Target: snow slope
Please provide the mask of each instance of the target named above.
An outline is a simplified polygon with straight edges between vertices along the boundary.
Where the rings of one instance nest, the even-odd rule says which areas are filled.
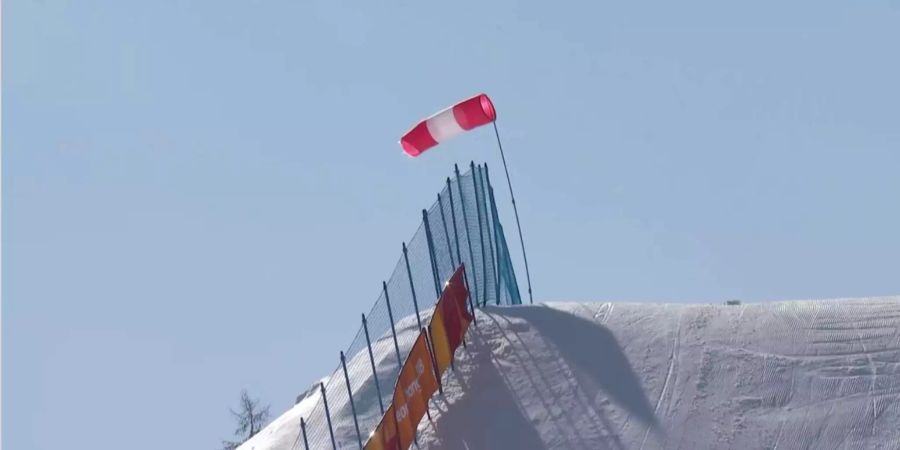
[[[483,309],[467,338],[468,348],[459,352],[456,371],[445,376],[445,394],[432,402],[433,423],[423,419],[418,438],[421,448],[438,449],[764,449],[900,449],[900,296],[868,299],[766,303],[737,306],[598,303],[570,303]],[[303,401],[244,445],[241,450],[290,449],[297,436],[299,418],[311,405]],[[356,446],[349,417],[338,417],[338,440],[351,448]],[[388,370],[390,352],[383,351],[379,371]]]

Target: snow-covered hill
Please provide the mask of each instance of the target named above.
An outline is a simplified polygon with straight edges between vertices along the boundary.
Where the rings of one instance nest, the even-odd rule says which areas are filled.
[[[784,449],[807,448],[900,449],[900,296],[868,299],[766,303],[735,306],[598,303],[570,303],[481,309],[477,326],[467,336],[468,348],[459,352],[456,371],[445,376],[445,394],[432,402],[433,423],[423,419],[418,438],[421,448],[438,449]],[[315,401],[314,393],[242,446],[241,450],[286,450],[295,444],[300,421]],[[338,441],[356,445],[349,417],[336,417]],[[390,353],[385,345],[379,370],[390,362]]]

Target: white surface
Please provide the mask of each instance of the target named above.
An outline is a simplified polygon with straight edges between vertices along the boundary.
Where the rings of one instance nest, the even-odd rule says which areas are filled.
[[[783,449],[810,448],[899,449],[900,441],[900,296],[869,299],[768,303],[737,306],[594,303],[569,303],[480,310],[478,326],[467,335],[468,349],[458,351],[457,372],[445,375],[445,397],[436,396],[432,404],[433,423],[425,419],[418,430],[420,447],[434,449],[719,449]],[[295,439],[302,403],[271,424],[241,450],[287,449]],[[351,427],[340,427],[338,441],[356,444]],[[388,346],[377,346],[384,365],[393,357]],[[280,433],[287,433],[283,439],[271,439]]]

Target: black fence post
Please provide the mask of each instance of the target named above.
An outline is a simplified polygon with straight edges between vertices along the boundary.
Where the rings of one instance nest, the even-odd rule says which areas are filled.
[[[484,282],[483,292],[481,296],[482,306],[486,306],[487,301],[486,296],[487,274],[485,248],[482,223],[481,204],[482,199],[478,187],[476,169],[473,160],[470,164],[470,168],[476,200],[476,208],[479,231],[482,261],[482,278]]]
[[[451,210],[451,218],[453,225],[453,227],[455,246],[459,263],[464,265],[460,249],[456,215],[455,214],[455,204],[452,192],[452,187],[450,178],[448,176],[446,180]],[[470,288],[466,274],[465,266],[464,269],[464,281],[467,292],[471,289]],[[473,322],[477,323],[474,318],[475,312],[474,308],[472,308]],[[471,295],[469,295],[468,302],[471,308]]]
[[[459,241],[457,224],[455,212],[455,203],[453,198],[451,182],[449,177],[447,177],[446,182],[450,205],[452,228],[453,229],[455,246],[457,257],[457,261],[461,264],[463,263],[461,254],[460,249]]]
[[[358,440],[359,447],[361,450],[363,446],[362,444],[361,435],[359,427],[356,409],[346,364],[346,360],[345,355],[342,350],[340,353],[340,358],[351,407],[351,409],[353,416],[355,428]]]
[[[500,280],[501,276],[500,272],[501,262],[500,238],[504,238],[502,231],[496,206],[493,187],[490,182],[489,171],[486,162],[484,168],[485,183],[490,209],[488,213],[492,218],[492,224],[493,242],[492,246],[494,254],[495,270],[495,292],[497,300],[497,304],[500,304],[501,294]]]
[[[327,396],[324,384],[324,382],[320,382],[320,388],[323,400],[329,431],[331,441],[333,450],[337,450],[332,424],[329,407],[327,400]]]
[[[473,316],[475,315],[475,309],[474,305],[477,304],[477,289],[478,281],[474,263],[474,253],[472,247],[468,223],[468,214],[466,210],[466,202],[461,182],[461,177],[458,166],[455,163],[454,168],[461,205],[464,225],[466,233],[466,238],[470,262],[470,266],[466,268],[465,274],[470,270],[472,271],[474,284],[477,287],[475,291],[469,289],[469,301]],[[468,289],[468,276],[466,275],[465,277]]]
[[[427,329],[423,327],[422,332],[426,338],[426,344],[428,348],[431,359],[432,366],[433,372],[437,380],[440,394],[443,395],[442,381],[441,374],[437,365],[436,359],[434,355],[434,350],[430,327]],[[452,362],[453,355],[451,355],[451,360]]]
[[[445,238],[446,243],[451,262],[451,273],[455,269],[456,265],[450,241],[450,237],[446,223],[446,220],[444,211],[442,198],[439,192],[437,196],[438,202],[438,206],[440,210],[441,219]]]
[[[493,188],[490,181],[489,172],[486,162],[484,165],[484,179],[490,207],[488,213],[492,218],[492,228],[494,239],[493,248],[495,256],[496,270],[496,276],[498,285],[500,276],[499,274],[500,244],[499,240],[501,235],[500,230],[499,216],[497,212]]]
[[[494,273],[494,281],[496,286],[498,282],[498,275],[495,266],[497,261],[494,250],[494,242],[495,238],[494,234],[495,226],[491,212],[489,210],[489,194],[486,188],[485,180],[484,176],[487,169],[486,163],[480,170],[478,179],[481,189],[481,193],[484,200],[485,217],[485,221],[489,228],[487,232],[489,250],[491,257],[491,269]],[[499,305],[499,298],[495,298],[495,303]]]
[[[421,321],[418,303],[416,293],[414,286],[412,273],[408,257],[408,251],[405,242],[403,242],[402,247],[403,254],[405,265],[407,272],[415,311],[418,325],[421,329]]]
[[[423,209],[422,211],[423,217],[423,221],[425,226],[427,242],[433,275],[436,299],[440,297],[439,277],[436,262],[433,242],[429,219],[427,210]]]
[[[391,328],[393,341],[394,343],[398,366],[402,368],[402,360],[399,349],[395,328],[394,320],[386,283],[383,280],[383,292],[385,297]]]
[[[362,323],[367,344],[368,353],[371,365],[374,380],[381,414],[384,415],[384,409],[381,390],[375,362],[374,358],[367,324],[367,320],[365,314],[362,314]]]
[[[427,349],[433,364],[435,362],[433,354],[433,350],[430,344],[427,329],[424,327],[420,328],[420,333],[425,336]],[[426,413],[428,418],[431,423],[432,417],[430,413],[429,399],[426,399]],[[439,389],[442,393],[441,381],[439,376],[436,371],[434,371],[437,381]],[[436,369],[436,366],[433,366],[433,369]]]
[[[301,429],[304,445],[304,449],[306,450],[310,450],[310,449],[307,437],[306,425],[305,421],[301,416]]]
[[[501,287],[500,282],[501,274],[500,272],[501,258],[508,258],[508,254],[504,256],[501,256],[500,245],[500,239],[504,237],[499,224],[499,218],[496,207],[493,188],[488,184],[489,196],[492,208],[491,212],[494,219],[495,227],[494,231],[495,235],[496,257],[496,281],[495,285],[496,289],[496,294],[498,305],[501,298]],[[507,264],[512,264],[512,261],[507,261]]]

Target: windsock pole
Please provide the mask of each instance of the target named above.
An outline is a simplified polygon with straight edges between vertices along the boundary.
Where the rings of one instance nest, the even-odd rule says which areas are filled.
[[[517,226],[518,234],[522,250],[525,267],[528,290],[530,304],[533,304],[532,287],[531,288],[530,274],[526,251],[518,212],[509,174],[508,169],[496,120],[492,121],[492,122],[496,138],[508,185]]]
[[[494,128],[496,138],[508,184],[524,259],[528,286],[529,300],[533,305],[533,299],[530,279],[530,275],[520,221],[510,179],[507,165],[496,121],[497,114],[493,104],[488,96],[482,93],[451,106],[421,121],[400,138],[400,144],[406,154],[412,157],[416,157],[431,148],[448,139],[475,128],[492,123]]]

